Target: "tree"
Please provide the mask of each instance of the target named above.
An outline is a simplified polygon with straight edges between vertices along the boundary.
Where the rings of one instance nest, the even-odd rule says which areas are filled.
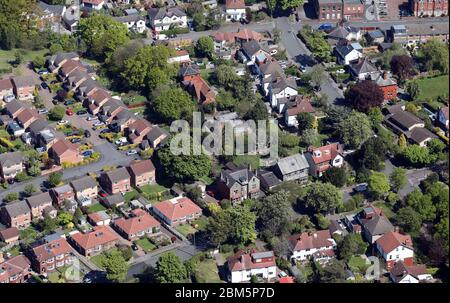
[[[196,14],[203,14],[205,9],[204,8],[202,4],[202,1],[198,0],[193,0],[187,7],[186,12],[188,15],[188,16],[192,17]]]
[[[156,282],[161,283],[179,283],[184,281],[187,277],[187,271],[184,265],[181,261],[178,256],[171,252],[167,252],[162,255],[159,259],[156,264],[155,274],[155,278]]]
[[[395,191],[393,192],[397,192],[404,187],[407,183],[406,173],[406,169],[399,167],[394,169],[389,177],[391,188]]]
[[[196,44],[195,46],[196,54],[200,57],[205,57],[212,58],[213,52],[214,54],[214,42],[211,37],[207,36],[203,36],[198,39]]]
[[[234,110],[235,106],[236,106],[237,100],[233,97],[232,92],[226,90],[222,88],[220,88],[216,97],[216,105],[218,110]]]
[[[319,279],[321,283],[341,283],[345,281],[346,275],[345,268],[343,262],[339,260],[333,259],[324,266],[321,265],[316,263],[316,265],[318,268],[318,273]]]
[[[307,187],[306,192],[306,196],[304,199],[305,205],[313,208],[315,212],[326,213],[334,212],[336,208],[342,204],[342,192],[338,188],[331,184],[319,182],[315,182]]]
[[[65,109],[63,106],[56,105],[50,110],[49,114],[49,118],[54,121],[58,121],[63,119],[65,115],[66,110]]]
[[[416,100],[417,98],[420,94],[421,93],[420,88],[417,82],[415,81],[408,81],[406,85],[406,90],[407,92],[410,96],[412,100]]]
[[[409,165],[417,167],[421,167],[427,165],[431,163],[435,160],[429,152],[428,148],[415,144],[410,144],[412,145],[409,145],[403,150],[401,155],[403,158]]]
[[[11,202],[19,199],[19,193],[17,192],[11,192],[7,194],[6,195],[3,199],[5,202]]]
[[[433,221],[436,217],[436,208],[433,204],[432,197],[426,194],[424,195],[419,189],[415,189],[415,190],[408,194],[406,198],[406,204],[418,213],[421,217],[422,221]]]
[[[123,45],[129,41],[127,25],[115,20],[106,14],[100,14],[94,13],[88,18],[84,18],[80,19],[77,29],[76,35],[82,40],[83,40],[87,47],[87,51],[88,55],[99,58],[104,59],[111,55],[119,46]]]
[[[347,262],[349,261],[352,256],[356,255],[360,255],[365,253],[368,247],[368,245],[363,239],[361,235],[362,234],[350,233],[345,236],[341,242],[339,242],[338,247],[339,257]]]
[[[417,232],[420,230],[421,224],[421,218],[420,214],[415,211],[410,207],[404,207],[406,208],[402,208],[398,211],[396,219],[397,219],[397,224],[406,232]]]
[[[372,135],[371,124],[368,118],[365,114],[354,111],[352,111],[344,120],[339,123],[337,128],[340,136],[344,143],[350,148],[357,148],[364,142]]]
[[[410,56],[406,55],[397,55],[392,57],[390,64],[391,69],[394,75],[396,75],[400,81],[404,81],[413,75],[414,75],[414,62],[412,58]]]
[[[272,14],[274,11],[276,7],[277,1],[278,0],[265,0],[266,2],[266,4],[269,15],[273,15]]]
[[[268,116],[267,108],[265,104],[262,100],[258,99],[252,108],[247,112],[245,116],[246,120],[251,120],[256,121],[265,120],[269,117]]]
[[[230,89],[234,86],[235,82],[239,80],[239,76],[236,73],[233,67],[232,67],[228,65],[222,64],[216,67],[215,76],[219,85],[225,87],[226,89]]]
[[[377,199],[383,196],[389,192],[390,188],[390,186],[387,178],[385,174],[381,172],[372,171],[371,175],[370,175],[368,184],[371,194]]]
[[[38,190],[37,189],[34,184],[27,184],[24,189],[24,192],[27,197],[29,197],[34,193]]]
[[[45,58],[42,56],[35,56],[32,62],[34,68],[36,69],[40,69],[44,67],[45,63]]]
[[[118,282],[124,281],[129,268],[129,266],[122,253],[118,249],[105,253],[105,257],[102,261],[102,265],[105,269],[107,274],[107,279],[111,281]]]
[[[281,0],[281,8],[284,10],[288,10],[296,8],[303,5],[304,1],[305,0]]]
[[[190,119],[194,110],[194,104],[189,94],[182,89],[178,87],[173,88],[169,87],[165,87],[160,89],[153,101],[154,110],[164,121],[170,122],[181,119]]]
[[[323,66],[321,65],[316,65],[312,67],[308,73],[308,77],[309,76],[311,81],[314,86],[320,87],[323,83],[325,79],[325,70]]]
[[[323,176],[325,182],[328,182],[332,184],[337,187],[341,187],[345,186],[346,182],[347,182],[348,176],[346,169],[343,167],[332,167],[326,171]]]
[[[56,43],[52,44],[49,48],[49,53],[53,55],[57,53],[62,52],[63,50],[62,46],[58,43]]]
[[[289,200],[289,194],[283,190],[278,192],[267,197],[257,205],[257,211],[258,221],[263,231],[267,231],[273,236],[278,236],[288,230],[291,221],[293,217],[293,211],[291,203]]]
[[[205,17],[202,13],[197,13],[193,15],[193,19],[192,23],[194,30],[198,32],[200,31],[204,31],[205,29],[206,18]]]
[[[54,231],[57,227],[57,221],[49,216],[47,213],[45,216],[44,214],[44,218],[39,224],[40,230],[45,233],[48,233]]]
[[[372,127],[375,128],[383,121],[384,117],[379,107],[374,107],[370,109],[368,113],[368,117],[372,124]]]
[[[73,221],[74,217],[74,216],[69,213],[66,212],[62,212],[58,214],[58,221],[60,225],[64,225],[64,226],[68,224]]]
[[[368,112],[371,108],[376,107],[380,107],[384,101],[384,97],[382,89],[373,81],[365,80],[351,86],[346,93],[346,99],[351,106],[359,111],[364,112]]]
[[[54,172],[49,175],[48,181],[52,187],[56,187],[57,186],[61,183],[63,174],[59,172]]]
[[[307,129],[305,130],[304,130],[301,136],[301,141],[308,146],[314,146],[316,147],[321,145],[320,138],[317,130],[315,129]]]
[[[407,146],[407,140],[405,135],[404,134],[400,134],[398,142],[399,147],[402,152]]]
[[[315,117],[311,114],[306,112],[302,112],[297,115],[298,127],[300,132],[303,132],[304,130],[313,128]]]
[[[278,44],[280,42],[281,36],[281,32],[276,26],[272,31],[272,39],[273,43]]]
[[[386,157],[386,146],[382,139],[378,137],[371,137],[365,142],[361,145],[361,147],[357,153],[357,158],[356,158],[358,162],[360,167],[377,171],[383,169],[384,165],[384,161]]]
[[[419,55],[423,61],[426,69],[430,71],[434,69],[439,70],[440,72],[445,74],[449,72],[449,52],[447,44],[436,39],[431,39],[424,43],[420,45],[419,51]]]

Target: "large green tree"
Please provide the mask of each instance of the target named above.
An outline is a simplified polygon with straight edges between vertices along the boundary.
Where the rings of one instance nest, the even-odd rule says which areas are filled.
[[[380,172],[372,171],[371,175],[370,175],[368,184],[370,192],[375,197],[373,198],[377,199],[385,195],[389,192],[390,186],[387,177],[384,173]]]
[[[366,252],[368,245],[363,239],[361,235],[361,234],[350,233],[344,237],[340,243],[339,241],[338,247],[339,257],[347,262],[352,256],[357,255],[363,254]]]
[[[416,212],[413,208],[409,207],[404,207],[406,208],[401,208],[398,212],[396,217],[397,223],[405,232],[418,232],[421,226],[422,221],[421,218],[420,214]]]
[[[334,212],[342,203],[342,192],[338,188],[333,185],[329,183],[315,182],[307,187],[306,191],[306,195],[304,199],[306,206],[312,207],[315,212],[326,213]]]
[[[391,188],[392,188],[394,192],[398,192],[401,189],[407,184],[406,169],[399,167],[393,170],[389,177]]]
[[[179,257],[172,252],[169,252],[162,255],[157,262],[155,272],[155,278],[156,282],[161,283],[179,283],[184,281],[187,277],[187,271],[184,265],[179,258]]]
[[[294,214],[288,193],[282,190],[278,192],[267,197],[257,205],[257,209],[258,221],[263,231],[268,231],[271,235],[278,236],[284,232],[288,230],[289,226]]]
[[[359,150],[356,154],[356,160],[360,167],[364,167],[364,168],[378,171],[383,169],[387,151],[386,146],[382,139],[378,137],[371,137],[365,142],[364,142]]]
[[[123,255],[121,251],[117,250],[112,251],[107,253],[106,252],[105,257],[102,261],[102,265],[105,269],[107,274],[107,279],[111,281],[117,282],[121,282],[125,280],[127,272],[128,272],[129,266]]]
[[[212,58],[212,56],[214,52],[214,42],[211,37],[207,36],[203,36],[198,39],[196,44],[195,47],[196,52],[199,57],[205,57]]]
[[[434,69],[438,70],[442,73],[449,73],[449,53],[448,44],[443,42],[436,39],[431,39],[424,43],[420,45],[419,51],[419,55],[423,61],[426,69],[429,71]]]
[[[372,133],[371,126],[371,122],[365,114],[359,112],[353,111],[338,125],[338,132],[343,142],[350,148],[357,148],[370,137]]]
[[[158,115],[161,118],[167,122],[170,122],[181,119],[190,120],[192,113],[194,109],[195,105],[191,97],[187,92],[182,89],[178,87],[163,87],[157,90],[156,94],[153,94],[157,96],[153,99],[153,104],[154,110]]]

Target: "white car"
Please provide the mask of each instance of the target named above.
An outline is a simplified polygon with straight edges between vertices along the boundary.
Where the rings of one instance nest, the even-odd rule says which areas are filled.
[[[105,125],[105,123],[100,121],[95,123],[94,122],[93,126],[96,127]]]
[[[49,112],[48,109],[39,109],[38,112],[40,114],[47,114]]]
[[[340,69],[335,72],[338,74],[344,74],[345,72],[345,70],[344,69]]]
[[[65,125],[69,123],[67,120],[61,120],[57,122],[57,125]]]
[[[85,119],[88,121],[98,120],[98,117],[96,116],[89,116]]]
[[[114,144],[119,145],[125,143],[127,143],[127,139],[126,137],[122,137],[120,138],[114,142],[116,143]]]
[[[138,152],[136,150],[132,149],[132,150],[127,151],[127,153],[126,153],[128,156],[137,154]]]

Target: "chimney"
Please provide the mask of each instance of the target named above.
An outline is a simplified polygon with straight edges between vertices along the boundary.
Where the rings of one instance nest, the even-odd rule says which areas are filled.
[[[384,71],[383,74],[383,78],[385,81],[388,77],[388,75],[386,71]]]

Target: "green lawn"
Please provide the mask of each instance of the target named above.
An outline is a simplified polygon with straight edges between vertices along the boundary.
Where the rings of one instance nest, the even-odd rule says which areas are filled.
[[[184,224],[183,224],[176,227],[176,230],[181,233],[185,237],[190,234],[194,234],[198,230],[196,229],[188,223]]]
[[[103,204],[97,203],[92,205],[88,208],[88,212],[91,213],[102,211],[106,210],[107,208],[102,205]]]
[[[205,229],[208,223],[208,218],[203,216],[192,222],[193,225],[196,226],[195,229],[201,230]]]
[[[242,165],[246,166],[246,165],[250,164],[251,168],[251,169],[255,169],[259,168],[260,162],[259,164],[260,157],[257,155],[238,155],[234,157],[233,162],[236,166],[240,166]]]
[[[124,199],[127,203],[138,198],[139,198],[139,194],[134,188],[133,190],[128,192],[124,195]]]
[[[423,100],[427,98],[436,98],[441,95],[448,94],[449,92],[449,75],[445,75],[432,78],[423,78],[419,80],[416,80],[420,88],[420,94],[418,99]]]
[[[199,263],[198,264],[195,273],[196,282],[199,283],[222,283],[224,282],[220,279],[217,266],[214,260],[205,260]]]
[[[366,260],[359,256],[354,256],[349,260],[348,265],[353,272],[364,273],[369,265],[367,263],[366,265]]]
[[[15,52],[19,49],[15,49],[11,50],[0,50],[0,69],[8,68],[12,66],[8,63],[15,60]],[[36,56],[43,56],[49,51],[46,49],[42,50],[35,51],[29,50],[22,50],[23,57],[23,61],[30,61]]]
[[[208,176],[204,176],[198,179],[203,182],[204,183],[206,184],[204,185],[209,185],[213,183],[214,181],[213,179]]]
[[[168,189],[163,186],[158,184],[153,184],[155,185],[145,185],[140,187],[140,190],[148,194],[157,194],[162,193]]]
[[[153,243],[152,244],[148,238],[143,238],[136,241],[135,240],[136,245],[137,245],[142,248],[145,252],[150,252],[156,249],[157,248]]]
[[[17,245],[13,247],[9,250],[7,252],[11,254],[12,257],[18,256],[20,253],[20,247],[21,246]]]

